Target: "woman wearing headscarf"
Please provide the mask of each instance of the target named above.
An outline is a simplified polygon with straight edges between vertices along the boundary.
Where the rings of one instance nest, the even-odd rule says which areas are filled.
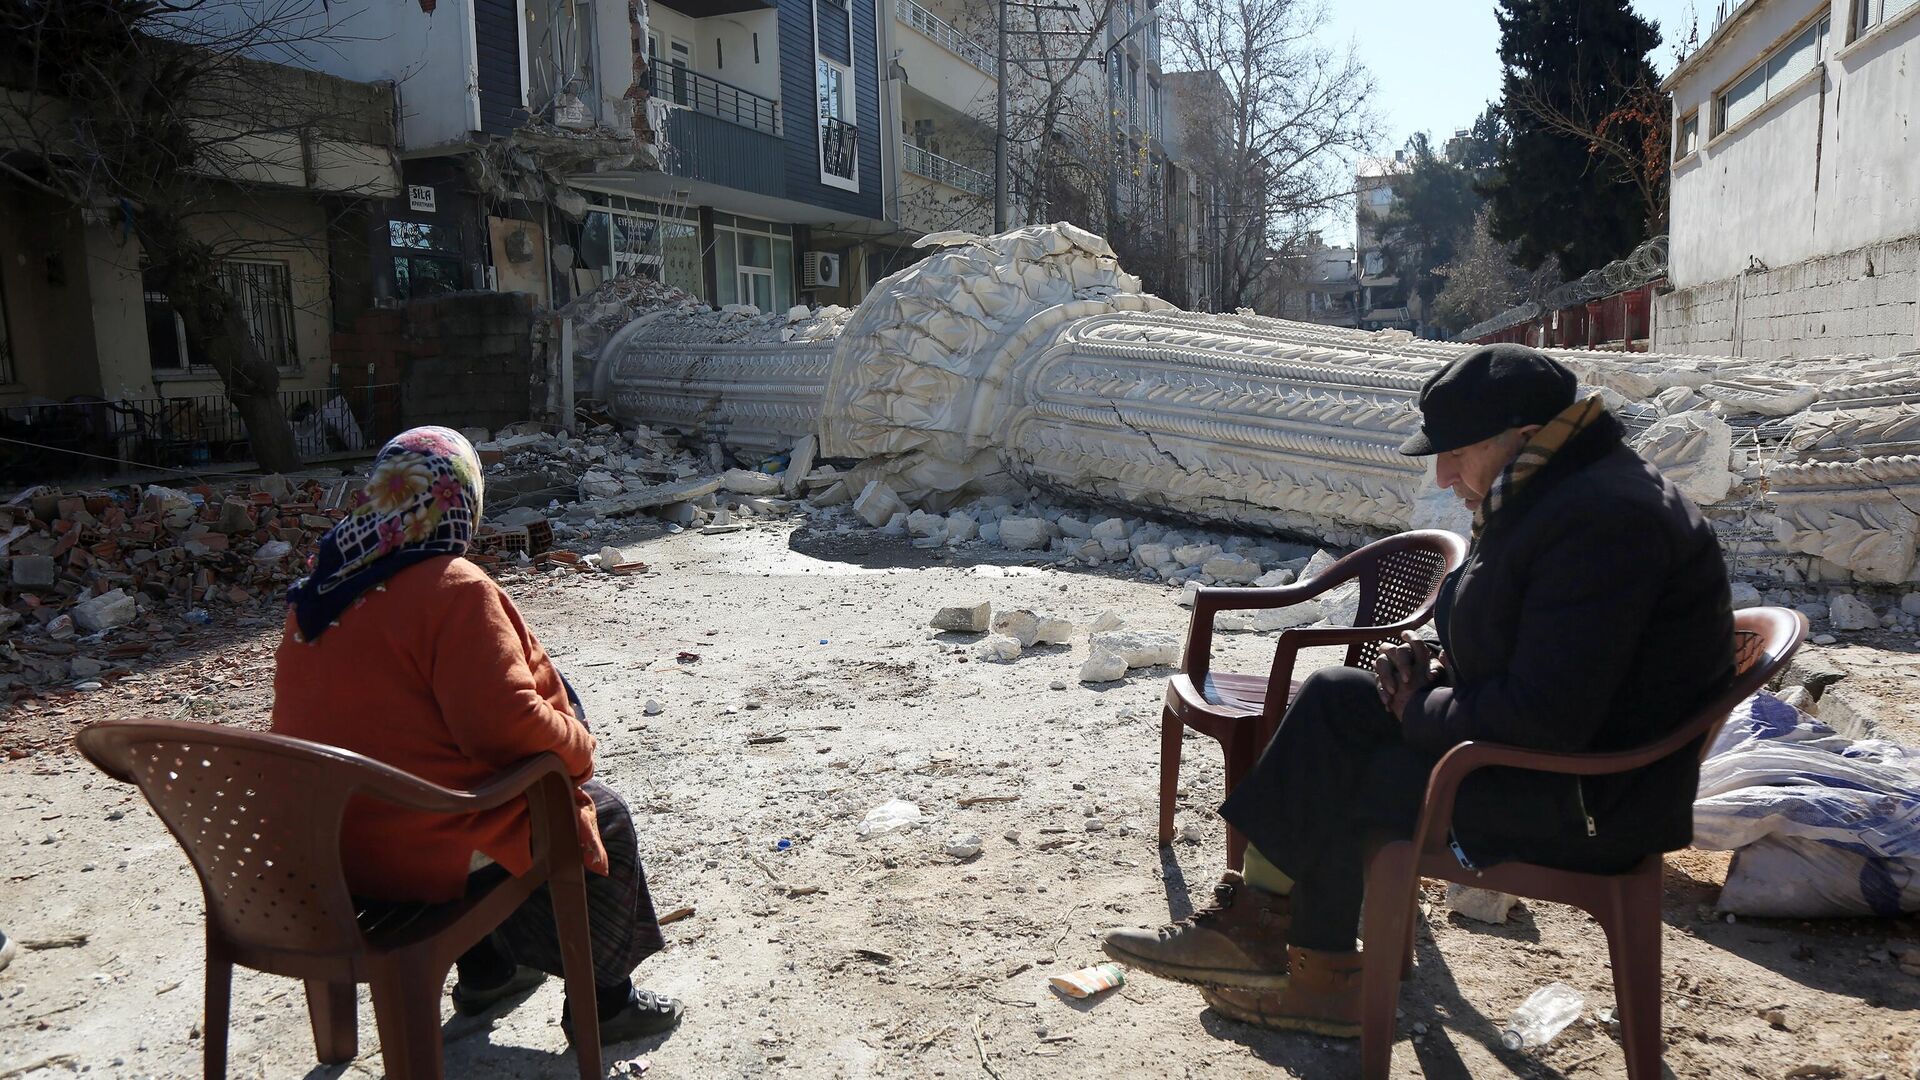
[[[481,464],[467,439],[448,428],[420,426],[384,445],[349,514],[322,537],[308,576],[291,586],[285,631],[276,658],[273,731],[355,751],[446,787],[470,790],[526,757],[552,751],[573,774],[586,875],[601,1041],[610,1043],[671,1030],[683,1012],[679,1001],[635,989],[630,972],[664,944],[645,883],[629,809],[619,795],[592,777],[594,744],[569,688],[504,592],[465,555],[482,512]],[[456,900],[474,886],[531,869],[529,812],[524,801],[464,815],[430,814],[363,799],[349,803],[343,824],[342,857],[350,888],[378,919],[405,919],[424,905]],[[563,972],[549,894],[544,887],[459,962],[454,1005],[473,1015]]]

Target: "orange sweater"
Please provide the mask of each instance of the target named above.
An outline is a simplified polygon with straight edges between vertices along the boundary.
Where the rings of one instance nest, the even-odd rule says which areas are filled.
[[[592,776],[594,739],[573,716],[560,676],[503,591],[474,564],[451,555],[410,566],[367,593],[314,643],[295,641],[297,627],[290,612],[276,658],[272,731],[353,750],[445,787],[474,789],[519,760],[548,750],[557,753],[579,784]],[[354,894],[385,900],[446,901],[461,896],[473,851],[482,852],[515,875],[531,869],[529,813],[524,799],[474,814],[442,815],[411,811],[363,797],[349,803],[343,825],[343,862]],[[606,860],[590,798],[577,791],[580,834],[589,868],[605,874]]]

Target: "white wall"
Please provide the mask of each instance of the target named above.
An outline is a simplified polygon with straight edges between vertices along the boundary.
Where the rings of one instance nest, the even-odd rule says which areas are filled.
[[[778,11],[766,10],[696,19],[658,3],[648,5],[650,29],[660,37],[660,54],[663,65],[671,59],[668,41],[677,37],[693,47],[692,69],[734,85],[771,100],[781,99]],[[753,36],[759,34],[759,63],[753,61]],[[725,67],[719,67],[715,44],[716,39],[722,42],[719,51],[724,54]]]
[[[413,153],[459,144],[480,125],[472,0],[440,0],[432,13],[423,12],[417,0],[331,0],[323,5],[316,0],[298,17],[290,16],[278,22],[276,37],[284,39],[303,33],[312,40],[295,53],[285,49],[261,49],[261,58],[365,82],[394,81],[401,115],[400,148]],[[262,5],[242,4],[211,9],[206,15],[236,21]]]
[[[1751,0],[1672,82],[1675,118],[1697,108],[1701,119],[1700,150],[1675,166],[1671,194],[1670,279],[1681,289],[1716,282],[1759,265],[1778,268],[1920,232],[1920,190],[1914,183],[1917,145],[1911,123],[1920,104],[1920,18],[1910,17],[1872,30],[1849,44],[1850,0]],[[1821,12],[1833,19],[1823,77],[1815,76],[1767,102],[1761,109],[1718,137],[1712,133],[1713,97]]]

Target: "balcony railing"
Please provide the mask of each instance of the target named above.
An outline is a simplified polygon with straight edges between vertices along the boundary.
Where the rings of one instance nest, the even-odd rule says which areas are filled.
[[[997,76],[996,64],[992,52],[979,44],[913,0],[898,0],[897,17],[948,50],[987,74]]]
[[[858,128],[833,117],[822,117],[820,121],[824,169],[829,175],[848,180],[855,180],[857,176],[858,138]]]
[[[735,124],[772,135],[779,135],[779,111],[778,102],[718,79],[675,65],[655,64],[649,70],[649,90],[652,95]]]
[[[935,154],[908,142],[903,146],[904,166],[908,172],[984,197],[991,197],[994,186],[993,177],[982,171],[971,168]]]

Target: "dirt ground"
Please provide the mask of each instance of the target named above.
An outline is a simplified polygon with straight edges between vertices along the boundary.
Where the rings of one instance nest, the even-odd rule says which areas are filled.
[[[1105,925],[1160,923],[1206,898],[1223,856],[1220,753],[1210,741],[1188,739],[1180,821],[1199,823],[1201,838],[1158,850],[1153,832],[1161,668],[1092,689],[1077,683],[1088,621],[1110,609],[1138,628],[1181,630],[1187,618],[1167,588],[1123,577],[929,554],[872,534],[762,524],[736,534],[657,536],[644,545],[653,573],[633,578],[562,574],[513,578],[508,589],[581,693],[600,744],[600,774],[633,802],[658,910],[696,909],[666,929],[670,947],[639,969],[640,985],[686,999],[687,1022],[670,1037],[610,1049],[615,1072],[644,1057],[651,1077],[1342,1077],[1355,1071],[1355,1043],[1265,1032],[1207,1012],[1196,990],[1142,975],[1094,1001],[1069,1001],[1047,987],[1046,976],[1101,960],[1094,934]],[[208,627],[98,694],[13,707],[0,725],[0,780],[0,925],[26,947],[0,976],[0,1078],[198,1076],[201,1020],[201,895],[181,852],[135,791],[103,778],[63,746],[72,729],[99,718],[149,715],[259,724],[268,711],[275,626]],[[1711,910],[1726,858],[1692,851],[1671,860],[1665,917],[1667,1063],[1674,1077],[1920,1077],[1920,981],[1889,960],[1888,948],[1920,940],[1917,921],[1729,922]],[[1527,901],[1504,928],[1447,917],[1433,887],[1393,1058],[1396,1077],[1624,1077],[1619,1044],[1591,1018],[1614,1003],[1602,934],[1583,913]],[[346,1067],[316,1067],[301,991],[291,980],[236,973],[230,1076],[371,1077],[382,1073],[370,1005],[361,993],[361,1057]],[[552,979],[510,1012],[476,1021],[446,1015],[447,1074],[472,1079],[576,1076],[558,1024],[562,989]],[[1037,648],[1008,665],[969,661],[965,637],[924,629],[936,605],[984,600],[1072,618],[1082,628],[1073,645]],[[1820,654],[1852,672],[1849,687],[1881,697],[1885,735],[1917,742],[1913,642],[1852,639]],[[1500,1049],[1501,1022],[1531,990],[1559,978],[1587,995],[1586,1019],[1536,1054]],[[926,827],[864,840],[855,831],[865,812],[894,797],[918,804]],[[1225,635],[1221,670],[1264,670],[1271,635]],[[948,835],[979,834],[984,852],[962,861],[941,853]]]

